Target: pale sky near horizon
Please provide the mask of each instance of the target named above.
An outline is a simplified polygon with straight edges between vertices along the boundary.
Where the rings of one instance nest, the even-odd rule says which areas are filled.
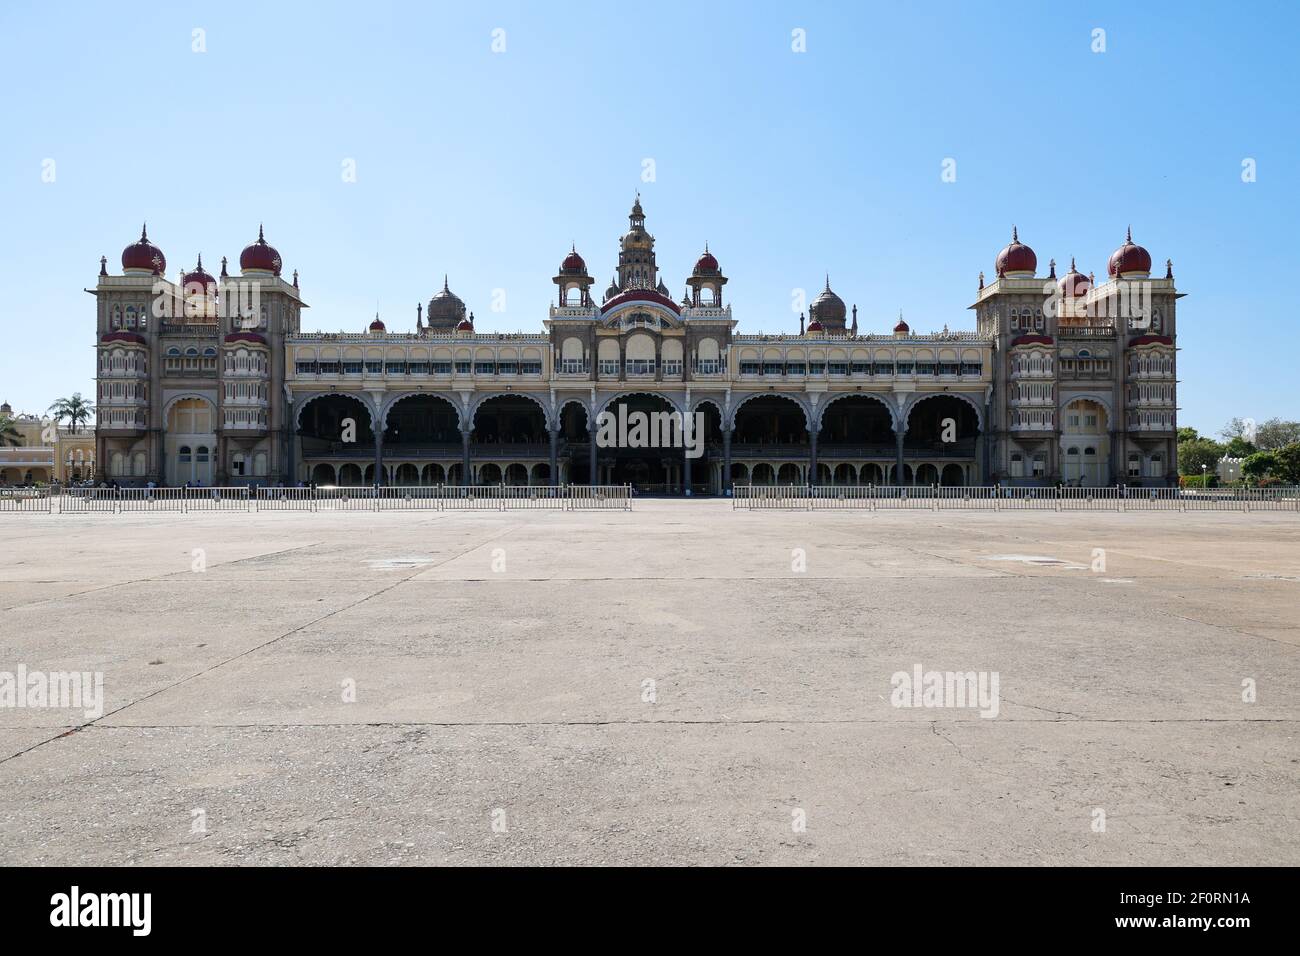
[[[265,229],[310,303],[303,327],[362,331],[378,310],[391,330],[413,329],[416,305],[441,287],[444,272],[483,330],[540,330],[555,289],[550,279],[573,241],[604,289],[634,193],[640,190],[665,280],[675,299],[706,240],[730,280],[726,290],[741,331],[797,331],[792,290],[817,294],[826,271],[867,332],[889,330],[901,311],[917,331],[973,328],[969,304],[1015,222],[1046,275],[1049,258],[1100,275],[1128,225],[1158,265],[1172,257],[1179,286],[1180,422],[1214,434],[1231,416],[1300,418],[1293,375],[1299,337],[1284,296],[1298,259],[1296,4],[940,3],[560,3],[56,5],[12,0],[0,7],[0,116],[5,134],[0,169],[7,228],[0,230],[0,276],[7,301],[0,399],[37,414],[62,395],[94,393],[94,285],[101,254],[113,270],[146,219],[173,276],[200,253],[211,272]],[[941,181],[944,160],[956,160],[956,182]],[[792,50],[793,30],[805,30],[806,52]],[[1105,52],[1094,52],[1094,29],[1105,29]],[[1255,161],[1256,182],[1241,179],[1246,159]],[[492,311],[494,289],[504,290],[505,310]],[[346,160],[355,161],[356,182],[341,175]]]

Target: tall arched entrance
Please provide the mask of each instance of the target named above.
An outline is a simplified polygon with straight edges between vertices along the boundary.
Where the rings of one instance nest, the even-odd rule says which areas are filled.
[[[528,468],[540,461],[549,461],[550,447],[545,412],[536,400],[520,395],[500,395],[484,400],[474,411],[474,429],[471,437],[470,454],[480,484],[527,484]]]
[[[578,401],[569,401],[562,406],[559,417],[559,464],[560,474],[556,480],[576,484],[589,485],[590,474],[588,416],[587,409]]]
[[[1098,486],[1110,484],[1110,450],[1108,414],[1100,403],[1089,399],[1077,399],[1068,403],[1062,413],[1062,429],[1060,451],[1061,479],[1068,485]]]
[[[173,486],[186,485],[212,485],[216,468],[217,448],[215,407],[208,400],[198,397],[181,399],[172,404],[167,414],[164,449],[166,466],[165,474],[166,484]]]
[[[792,398],[772,393],[744,400],[734,413],[734,428],[731,446],[733,466],[733,482],[739,481],[735,476],[734,463],[746,465],[751,484],[774,484],[784,464],[792,464],[800,475],[800,467],[809,463],[811,449],[806,417],[802,406]],[[793,472],[787,467],[784,474],[789,475]]]
[[[833,484],[869,484],[876,474],[893,463],[896,456],[896,441],[890,409],[881,398],[866,394],[855,394],[832,400],[822,411],[821,428],[818,437],[818,459],[831,467]],[[867,467],[868,462],[874,463],[875,469]]]
[[[371,414],[368,406],[355,396],[342,394],[327,394],[308,399],[298,412],[297,441],[301,463],[298,472],[298,479],[321,484],[324,477],[343,484],[344,464],[351,463],[354,467],[346,469],[347,483],[373,483],[374,443]],[[329,464],[329,469],[317,468],[319,464]],[[362,470],[369,466],[369,476]]]
[[[597,417],[597,453],[599,484],[631,484],[638,492],[652,494],[676,494],[682,492],[684,479],[684,449],[681,443],[681,417],[671,402],[658,394],[638,393],[619,397],[605,406],[604,417]]]
[[[958,476],[968,471],[977,481],[981,470],[978,456],[979,438],[981,433],[979,418],[971,402],[952,395],[937,394],[920,399],[910,410],[903,442],[904,459],[913,467],[914,483],[968,483]],[[958,469],[947,468],[949,464],[959,465]],[[922,474],[928,481],[921,481]]]

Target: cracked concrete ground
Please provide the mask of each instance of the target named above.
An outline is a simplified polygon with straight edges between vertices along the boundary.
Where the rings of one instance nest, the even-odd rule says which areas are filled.
[[[79,710],[0,706],[0,864],[654,864],[1300,864],[1300,516],[1286,513],[733,512],[725,501],[638,501],[633,513],[479,512],[0,516],[0,671],[102,671],[105,713],[92,721]],[[892,674],[923,669],[998,673],[999,715],[982,719],[975,709],[891,707]],[[793,551],[803,549],[807,571],[792,571]],[[1258,700],[1243,702],[1243,681],[1253,681]]]

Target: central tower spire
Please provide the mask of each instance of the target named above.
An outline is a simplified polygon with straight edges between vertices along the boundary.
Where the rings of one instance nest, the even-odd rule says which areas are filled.
[[[632,289],[656,289],[658,272],[654,250],[654,238],[645,230],[645,217],[638,192],[629,215],[629,231],[622,237],[618,268],[618,283],[620,291]]]

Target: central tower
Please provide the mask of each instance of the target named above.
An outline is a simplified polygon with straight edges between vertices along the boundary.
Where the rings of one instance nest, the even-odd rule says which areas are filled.
[[[621,291],[633,289],[655,289],[657,285],[657,269],[654,250],[654,238],[645,230],[645,218],[638,194],[629,215],[630,228],[622,238],[618,268],[618,284]]]

